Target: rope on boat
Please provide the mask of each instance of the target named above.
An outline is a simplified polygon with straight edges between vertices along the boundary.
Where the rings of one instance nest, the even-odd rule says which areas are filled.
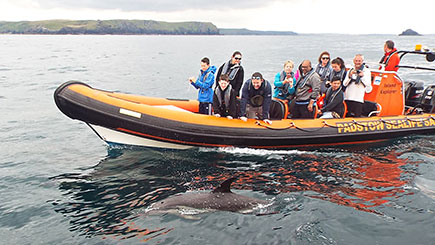
[[[271,127],[267,125],[261,124],[261,122],[260,121],[256,121],[255,124],[259,126],[261,126],[268,129],[275,130],[286,130],[294,127],[295,128],[302,131],[307,132],[316,132],[320,130],[326,126],[326,124],[323,124],[323,126],[319,128],[317,128],[313,130],[309,130],[302,128],[298,127],[292,122],[289,123],[291,124],[287,127],[281,128],[277,128]]]
[[[425,119],[420,119],[422,118],[418,119],[411,119],[407,117],[406,118],[407,120],[413,122],[422,122],[430,120],[431,117],[429,117]]]
[[[387,121],[383,120],[385,119],[381,119],[379,120],[385,124],[394,125],[392,126],[397,126],[401,123],[394,123]]]
[[[275,130],[286,130],[291,128],[294,127],[294,123],[292,122],[289,123],[291,124],[287,127],[281,128],[277,128],[271,127],[268,125],[261,124],[261,122],[260,121],[256,121],[255,124],[259,126],[261,126],[268,129]]]
[[[333,128],[340,128],[340,127],[328,124],[326,121],[323,121],[323,124],[326,126]]]
[[[299,130],[306,132],[316,132],[322,129],[327,125],[325,124],[323,124],[323,126],[314,130],[307,130],[303,128],[300,128],[295,125],[294,127]]]

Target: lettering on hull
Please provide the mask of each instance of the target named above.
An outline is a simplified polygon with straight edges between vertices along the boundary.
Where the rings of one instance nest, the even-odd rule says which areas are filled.
[[[338,123],[336,124],[338,133],[340,134],[347,133],[372,132],[377,131],[386,131],[402,129],[422,128],[426,128],[435,127],[435,118],[429,117],[430,118],[414,119],[405,119],[385,120],[367,121],[363,122],[359,122],[353,121],[355,122]]]

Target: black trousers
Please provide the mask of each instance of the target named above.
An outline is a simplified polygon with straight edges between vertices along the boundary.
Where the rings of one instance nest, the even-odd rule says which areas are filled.
[[[212,104],[207,102],[200,102],[199,105],[199,113],[202,114],[211,115]]]
[[[355,101],[348,100],[344,101],[346,102],[348,113],[347,111],[346,117],[361,117],[362,115],[363,103]]]
[[[298,118],[305,119],[305,118],[309,119],[313,119],[314,118],[315,106],[317,105],[313,104],[313,111],[311,112],[307,109],[308,104],[295,104],[291,113],[292,116],[290,117],[294,118]]]

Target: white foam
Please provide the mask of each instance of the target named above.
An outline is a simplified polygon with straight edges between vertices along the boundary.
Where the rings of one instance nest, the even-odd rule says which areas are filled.
[[[221,147],[219,148],[200,148],[200,151],[205,152],[221,152],[238,155],[258,155],[262,156],[277,155],[290,155],[292,154],[297,155],[310,153],[311,152],[296,150],[277,150],[257,149],[249,148],[227,147]]]

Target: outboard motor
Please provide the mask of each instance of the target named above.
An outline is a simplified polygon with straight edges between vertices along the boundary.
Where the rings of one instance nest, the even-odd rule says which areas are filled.
[[[424,87],[423,82],[418,82],[413,81],[409,82],[405,82],[405,105],[408,106],[413,107],[419,104],[420,104],[423,92],[424,92]]]
[[[428,86],[424,91],[422,95],[420,104],[424,111],[424,112],[431,113],[435,112],[435,85],[430,85],[432,86]]]

